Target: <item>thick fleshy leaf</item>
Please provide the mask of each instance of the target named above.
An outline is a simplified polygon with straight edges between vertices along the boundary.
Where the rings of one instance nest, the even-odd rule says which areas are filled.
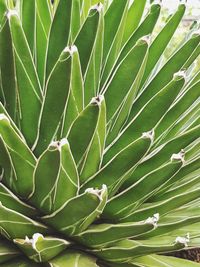
[[[128,13],[125,26],[123,39],[123,43],[124,43],[129,39],[132,34],[138,27],[142,18],[144,11],[145,6],[147,1],[145,0],[135,0],[130,7],[128,11]]]
[[[200,35],[198,34],[194,34],[179,50],[175,52],[167,62],[156,75],[145,88],[134,103],[129,118],[128,122],[130,122],[138,113],[149,100],[155,95],[165,86],[170,82],[173,77],[174,73],[180,70],[184,65],[187,60],[191,55],[191,53],[195,50],[198,45],[200,41]]]
[[[73,46],[71,47],[66,47],[63,51],[58,60],[52,72],[51,73],[46,86],[45,95],[42,106],[37,137],[35,151],[36,154],[39,155],[44,151],[55,137],[58,128],[67,102],[70,90],[70,85],[72,58],[77,48]]]
[[[36,50],[35,54],[36,60],[36,65],[39,79],[42,86],[43,88],[43,85],[45,77],[45,66],[46,54],[48,37],[51,23],[52,20],[50,6],[48,0],[36,0],[36,25],[35,42]]]
[[[36,13],[36,5],[35,0],[30,0],[28,1],[24,0],[20,0],[20,15],[23,29],[31,51],[32,53],[33,54],[35,42],[35,31]]]
[[[89,60],[87,69],[85,74],[84,87],[84,100],[86,106],[91,100],[92,98],[98,94],[100,82],[101,67],[102,63],[103,50],[104,30],[103,6],[100,4],[96,4],[98,5],[93,8],[98,10],[99,14],[99,18],[97,30],[96,37],[93,49],[91,53],[90,60]]]
[[[5,186],[1,183],[0,184],[0,202],[6,207],[10,209],[12,209],[27,216],[34,217],[37,213],[36,209],[35,209],[27,204],[23,202],[17,197]]]
[[[29,46],[22,28],[21,22],[16,12],[11,10],[8,15],[12,39],[15,58],[16,78],[19,99],[20,119],[20,126],[28,144],[32,145],[36,137],[37,132],[37,128],[41,106],[41,102],[42,96],[41,89],[39,81]]]
[[[113,218],[117,220],[118,219],[122,218],[131,212],[135,210],[147,199],[152,195],[179,171],[183,163],[183,159],[181,153],[180,155],[174,154],[171,159],[171,162],[155,170],[141,179],[130,187],[123,191],[119,194],[115,196],[108,202],[104,211],[104,215],[108,218]]]
[[[198,267],[199,264],[191,261],[186,260],[173,257],[158,255],[148,255],[150,256],[146,256],[139,258],[135,259],[132,263],[137,265],[135,266],[152,267],[156,267],[154,266],[163,267],[169,266],[178,267]],[[132,266],[131,264],[130,267]]]
[[[161,31],[157,36],[150,47],[149,51],[149,55],[144,75],[142,85],[146,80],[147,78],[154,68],[157,62],[158,62],[166,48],[174,34],[177,29],[180,22],[184,14],[185,10],[185,6],[184,4],[180,4],[177,11],[174,14],[167,22],[163,29]]]
[[[14,239],[14,243],[32,260],[36,261],[37,262],[47,262],[59,254],[69,246],[71,244],[67,241],[59,238],[47,237],[49,236],[45,237],[41,234],[37,233],[35,234],[34,234],[32,238],[27,237],[27,235],[25,239]]]
[[[108,248],[103,248],[98,251],[99,250],[94,250],[93,252],[100,257],[106,260],[111,261],[118,262],[131,261],[132,259],[143,255],[150,254],[157,252],[168,252],[184,248],[186,244],[177,242],[173,238],[167,237],[163,238],[159,237],[161,238],[153,239],[136,241],[132,240],[126,240],[117,242],[112,246]]]
[[[119,32],[118,32],[121,27],[121,24],[124,24],[124,13],[126,13],[125,17],[126,19],[127,13],[127,6],[128,2],[127,0],[123,1],[121,1],[113,0],[111,4],[105,15],[105,28],[104,43],[104,47],[103,60],[105,61],[106,58],[112,45],[115,40],[116,36],[119,35]],[[122,34],[121,39],[123,36]]]
[[[77,165],[77,167],[87,150],[90,143],[95,133],[95,132],[97,125],[102,101],[98,97],[93,99],[89,105],[82,111],[72,125],[67,136],[67,138],[71,147],[73,156]]]
[[[95,247],[99,247],[101,248],[107,246],[111,246],[114,242],[125,239],[126,238],[134,238],[134,237],[147,232],[152,231],[156,227],[156,223],[154,223],[153,219],[149,218],[148,220],[141,222],[134,223],[112,224],[102,224],[90,226],[87,230],[83,232],[76,236],[75,237],[76,240],[87,246],[97,248]]]
[[[70,35],[71,35],[70,38],[73,44],[73,40],[74,41],[81,26],[81,19],[80,15],[81,9],[81,5],[80,0],[73,0],[72,3],[72,21],[70,29],[71,30]]]
[[[6,208],[6,207],[1,204],[0,205],[0,220],[1,234],[2,234],[7,238],[11,239],[20,238],[24,238],[27,236],[31,236],[35,233],[39,232],[43,234],[48,234],[50,231],[46,226],[31,219],[11,209]]]
[[[34,185],[33,192],[29,201],[34,205],[40,209],[44,214],[49,214],[60,208],[64,204],[70,199],[76,196],[78,187],[78,175],[74,161],[70,150],[69,145],[66,139],[62,139],[61,141],[57,142],[53,142],[49,147],[40,157],[37,162],[36,167],[34,171]]]
[[[1,24],[0,29],[2,26],[2,21],[5,15],[7,8],[6,4],[6,0],[0,0],[0,26]]]
[[[86,254],[70,250],[68,251],[67,249],[67,251],[63,253],[57,257],[52,260],[50,260],[50,263],[52,267],[75,267],[73,266],[80,267],[98,267],[98,265],[96,263],[96,259],[92,256],[86,255]]]
[[[109,82],[103,90],[105,97],[106,101],[107,113],[107,121],[109,122],[115,114],[116,112],[119,108],[122,102],[128,93],[131,87],[135,80],[142,63],[146,54],[148,47],[148,43],[149,42],[144,39],[140,39],[124,59],[122,62],[118,67]]]
[[[73,198],[64,204],[59,210],[48,216],[43,217],[43,221],[51,225],[59,231],[64,234],[68,236],[77,234],[85,230],[102,212],[106,204],[107,198],[107,189],[104,185],[101,190],[89,188],[84,193]],[[66,220],[66,215],[69,220]]]
[[[80,61],[78,51],[76,51],[73,56],[72,59],[72,66],[71,75],[70,90],[68,102],[65,108],[63,116],[63,120],[61,125],[60,134],[60,138],[64,138],[67,134],[71,126],[74,121],[78,116],[80,114],[84,107],[84,90],[83,79],[81,69]]]
[[[152,152],[145,161],[142,162],[130,177],[125,184],[126,188],[132,184],[137,181],[142,177],[154,170],[166,162],[170,157],[173,153],[179,153],[180,150],[185,148],[186,147],[191,143],[200,137],[200,125],[189,131],[173,139],[162,146],[156,151]]]
[[[32,190],[33,186],[33,175],[34,167],[36,163],[36,159],[29,148],[24,141],[16,132],[13,128],[8,118],[3,114],[1,114],[0,119],[0,131],[1,137],[5,146],[4,152],[8,153],[14,175],[11,177],[12,179],[6,181],[6,184],[17,194],[25,198],[28,197]]]
[[[191,108],[192,104],[199,98],[199,92],[198,90],[200,86],[200,82],[198,82],[193,85],[193,86],[188,88],[177,100],[175,104],[171,107],[157,126],[155,130],[156,139],[157,138],[159,138],[164,132],[165,134],[163,135],[166,135],[165,131],[172,128],[178,121],[182,114]],[[157,142],[158,142],[159,145],[159,139]],[[162,142],[165,140],[161,140]]]
[[[63,50],[68,44],[69,43],[70,31],[72,12],[72,0],[59,0],[58,3],[53,19],[53,21],[51,25],[50,31],[48,39],[48,44],[46,60],[46,80],[48,79],[50,74],[61,54]]]
[[[117,5],[116,7],[115,5],[115,12],[109,14],[113,17],[112,18],[113,22],[118,25],[117,31],[115,35],[113,40],[111,40],[111,44],[109,48],[108,53],[109,54],[105,55],[105,49],[104,52],[104,56],[106,56],[106,58],[103,58],[104,62],[104,67],[102,73],[102,80],[104,81],[108,76],[110,72],[113,68],[113,66],[117,58],[122,46],[122,40],[123,38],[125,25],[128,12],[129,1],[125,0],[123,1],[124,5],[123,12],[120,21],[119,19],[114,21],[113,18],[114,17],[113,14],[115,14],[118,7],[117,6],[120,6],[118,1],[114,0],[111,4],[111,5],[106,15],[109,13],[110,9],[114,7],[114,1]],[[104,38],[105,38],[104,45],[105,48],[109,39],[106,39],[106,32]],[[105,17],[105,26],[109,27],[111,29],[110,27],[112,27],[111,25],[107,25],[106,20],[106,16]]]
[[[146,155],[152,143],[153,139],[153,132],[150,132],[142,134],[144,135],[126,147],[121,151],[109,162],[101,169],[88,180],[82,187],[82,191],[89,187],[99,187],[103,184],[107,184],[109,195],[110,196],[116,193],[121,185],[127,178],[134,169],[140,162],[142,158]],[[128,161],[125,159],[129,159]]]
[[[197,175],[199,174],[194,172],[200,169],[200,157],[196,158],[192,161],[186,163],[181,170],[166,183],[165,188],[161,189],[152,199],[153,200],[159,199],[165,197],[165,192],[176,183],[178,183],[177,186],[177,187],[181,185],[177,182],[180,182],[181,184],[182,179],[183,179],[189,175],[193,173],[194,173],[194,177],[199,176]],[[186,155],[187,157],[187,152]],[[185,184],[184,182],[183,184]]]
[[[2,103],[4,102],[6,109],[12,118],[13,119],[15,119],[16,111],[16,90],[15,77],[14,62],[14,58],[12,44],[11,34],[9,25],[8,20],[2,25],[2,27],[0,31],[0,66],[1,80],[1,84],[3,96]]]
[[[78,49],[80,57],[81,67],[83,76],[85,76],[86,70],[87,70],[91,55],[94,48],[97,33],[98,29],[100,15],[101,7],[100,9],[98,5],[93,8],[90,11],[87,18],[84,23],[77,36],[74,42]]]
[[[198,188],[191,191],[182,193],[182,194],[176,196],[176,195],[171,198],[159,202],[149,203],[148,203],[141,205],[139,209],[128,215],[121,220],[123,222],[135,221],[142,220],[147,216],[151,216],[152,213],[159,213],[161,217],[162,216],[176,209],[181,207],[185,204],[189,203],[196,199],[200,198],[200,188],[199,190]]]
[[[99,169],[101,164],[103,155],[106,136],[106,110],[105,101],[103,97],[99,96],[101,103],[98,121],[96,129],[90,144],[87,150],[82,163],[79,168],[80,169],[79,174],[80,172],[80,182],[83,183],[90,177],[96,173]]]
[[[141,80],[143,76],[148,56],[148,49],[143,60],[141,64],[136,77],[130,89],[121,105],[116,114],[113,118],[110,126],[109,127],[109,132],[106,140],[108,146],[115,138],[116,138],[126,121],[131,110],[132,106],[132,104],[135,98],[140,87]]]
[[[104,162],[107,162],[109,160],[117,153],[127,145],[135,140],[140,136],[142,132],[148,131],[149,129],[153,129],[169,108],[180,92],[183,86],[185,81],[184,77],[181,72],[174,75],[173,80],[165,87],[153,97],[150,101],[146,103],[141,112],[127,125],[114,142],[108,149],[104,158]],[[159,110],[159,112],[156,111]]]
[[[29,267],[47,267],[47,266],[45,263],[44,265],[40,263],[41,264],[38,264],[30,260],[29,260],[25,257],[21,256],[9,261],[2,264],[0,265],[3,267],[14,267],[18,266]]]
[[[181,208],[177,210],[174,210],[159,220],[158,226],[155,230],[148,233],[145,233],[140,236],[139,235],[139,239],[147,239],[153,237],[164,235],[171,235],[169,236],[176,235],[184,235],[189,232],[191,239],[192,237],[193,236],[197,236],[198,233],[194,233],[195,229],[194,227],[194,231],[190,231],[190,227],[192,230],[192,225],[197,224],[199,221],[200,216],[199,213],[199,207],[190,207],[188,208]]]
[[[126,43],[123,47],[122,51],[121,51],[117,62],[120,63],[129,52],[139,39],[143,37],[144,36],[151,35],[151,33],[152,33],[157,21],[158,20],[161,8],[160,4],[156,4],[152,4],[152,5],[145,19],[144,20],[136,30],[130,37]]]

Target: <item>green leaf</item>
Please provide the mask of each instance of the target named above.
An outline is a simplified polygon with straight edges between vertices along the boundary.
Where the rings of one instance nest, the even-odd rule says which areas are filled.
[[[119,29],[121,28],[121,24],[125,24],[123,22],[124,18],[124,14],[127,13],[128,4],[128,0],[122,1],[113,0],[111,4],[105,15],[105,26],[104,43],[104,47],[103,60],[105,63],[106,57],[107,57],[115,39],[118,34],[119,36]],[[122,34],[122,36],[121,39],[123,36]]]
[[[99,116],[96,129],[90,144],[83,159],[83,161],[79,168],[80,169],[79,174],[80,172],[80,182],[82,183],[86,181],[90,177],[96,173],[99,169],[101,164],[104,150],[106,134],[106,112],[105,99],[103,99],[102,96],[97,97],[100,99],[102,98],[102,102],[100,106],[100,109]]]
[[[11,209],[6,208],[6,207],[1,204],[0,205],[0,220],[1,234],[5,235],[5,237],[11,239],[20,238],[24,238],[27,236],[32,236],[33,234],[38,232],[44,234],[48,234],[50,231],[46,226],[31,219]]]
[[[161,7],[160,4],[155,4],[151,5],[150,9],[146,17],[139,27],[137,29],[130,37],[129,39],[123,47],[122,51],[121,51],[116,65],[118,65],[126,56],[139,39],[143,37],[144,36],[151,35],[158,19],[160,14]]]
[[[189,175],[193,173],[197,170],[200,169],[200,158],[197,158],[192,161],[186,163],[180,171],[171,179],[166,184],[164,189],[159,192],[159,190],[157,195],[153,197],[154,200],[158,198],[162,197],[162,196],[165,192],[166,191],[172,186],[176,183],[180,181]]]
[[[198,126],[173,139],[162,146],[157,150],[153,152],[150,155],[147,159],[142,162],[129,178],[126,182],[124,186],[126,188],[130,186],[132,184],[137,181],[142,177],[154,170],[156,169],[167,161],[173,153],[179,153],[180,150],[185,148],[186,147],[191,143],[200,137],[200,126]]]
[[[191,191],[182,193],[183,194],[173,196],[172,198],[158,202],[151,203],[147,203],[143,205],[137,210],[125,217],[120,221],[125,222],[142,220],[146,218],[146,216],[151,216],[151,214],[156,212],[160,214],[160,216],[163,216],[172,211],[177,209],[190,202],[200,197],[200,188],[199,190],[198,188]]]
[[[0,202],[6,207],[10,209],[12,209],[27,216],[29,216],[31,217],[36,215],[37,213],[36,209],[23,202],[17,197],[5,186],[1,183],[0,184]]]
[[[48,0],[36,0],[36,32],[35,41],[36,49],[35,47],[36,52],[34,53],[36,53],[35,58],[36,56],[36,65],[39,79],[42,86],[43,87],[45,76],[45,67],[46,53],[49,33],[52,20],[51,16],[51,12]]]
[[[77,48],[73,46],[71,47],[66,47],[63,51],[58,60],[52,72],[51,73],[46,86],[45,94],[42,106],[39,125],[37,137],[35,144],[36,145],[35,150],[35,154],[39,155],[44,151],[55,137],[58,128],[68,99],[70,88],[70,79],[71,75],[72,59]]]
[[[88,66],[88,65],[90,61],[91,55],[94,48],[96,37],[97,35],[101,8],[99,8],[99,4],[91,9],[88,15],[88,16],[79,32],[75,40],[75,44],[77,47],[79,52],[81,65],[82,73],[84,77],[87,70]]]
[[[4,104],[7,110],[11,117],[15,120],[16,114],[16,92],[15,75],[14,62],[14,58],[12,44],[11,34],[9,26],[8,20],[5,21],[0,31],[0,65],[1,81],[1,85],[3,93],[4,99]]]
[[[58,210],[52,214],[48,216],[42,217],[43,221],[51,225],[59,231],[64,234],[68,236],[74,235],[84,231],[102,212],[106,203],[107,199],[107,189],[104,185],[101,190],[95,190],[91,188],[87,189],[84,193],[73,198],[67,202]],[[69,220],[66,220],[66,215]]]
[[[15,58],[16,78],[19,99],[20,125],[27,142],[30,145],[32,145],[36,137],[37,132],[37,128],[39,116],[41,105],[41,100],[42,96],[40,84],[38,78],[29,46],[22,28],[20,19],[19,18],[15,11],[9,11],[8,16],[12,39]]]
[[[148,132],[150,133],[145,133],[138,139],[135,142],[131,143],[121,151],[109,162],[101,169],[88,180],[82,187],[82,191],[89,187],[99,187],[103,184],[107,184],[109,195],[115,194],[118,190],[122,183],[127,179],[127,175],[138,165],[141,160],[146,154],[151,146],[153,137],[153,132]],[[129,159],[128,161],[125,159]]]
[[[95,132],[97,125],[102,101],[98,97],[93,99],[89,105],[82,111],[72,125],[67,136],[67,138],[71,147],[73,156],[77,165],[78,166],[86,152],[89,145],[95,133]]]
[[[115,142],[109,147],[106,154],[104,158],[104,162],[108,162],[112,157],[131,142],[135,140],[140,136],[142,132],[148,131],[150,129],[154,128],[159,121],[169,108],[180,92],[183,86],[185,81],[184,76],[180,73],[176,73],[172,81],[152,98],[149,102],[145,103],[145,105],[142,110],[142,112],[137,115],[123,130],[120,135],[116,138]],[[159,112],[156,111],[159,110]]]
[[[72,11],[72,0],[59,0],[54,16],[53,21],[51,25],[50,32],[48,38],[48,44],[46,62],[46,80],[48,79],[51,72],[60,56],[60,55],[65,47],[69,44],[70,32],[71,23]]]
[[[0,28],[1,30],[3,19],[5,18],[5,14],[7,10],[6,0],[0,0]]]
[[[76,240],[87,246],[95,248],[101,248],[107,246],[111,246],[111,244],[117,241],[127,238],[134,238],[134,237],[139,235],[150,231],[154,229],[156,225],[152,221],[151,223],[150,219],[145,221],[134,223],[111,224],[102,224],[90,226],[87,230],[83,232],[76,236],[75,237]]]
[[[154,266],[161,267],[171,266],[176,267],[198,267],[199,264],[191,261],[177,258],[173,257],[158,255],[148,255],[150,256],[146,256],[139,258],[135,259],[133,262],[133,264],[139,264],[136,266],[152,267],[156,267]]]
[[[176,52],[175,52],[167,62],[150,82],[144,89],[137,99],[134,103],[129,118],[128,123],[133,119],[148,101],[155,95],[165,86],[170,82],[173,77],[174,73],[180,70],[184,65],[187,60],[191,55],[191,53],[195,50],[198,45],[200,41],[200,35],[198,34],[193,34],[193,36]]]
[[[79,31],[81,26],[81,22],[80,13],[81,11],[80,0],[73,0],[72,3],[72,21],[70,29],[71,28],[71,38],[72,44]]]
[[[20,137],[22,139],[25,141],[25,140],[21,132],[17,127],[13,120],[12,119],[9,115],[6,109],[2,103],[0,101],[0,114],[5,114],[6,116],[9,120],[11,125],[14,130]]]
[[[148,233],[145,233],[139,236],[139,239],[147,239],[153,237],[166,235],[171,236],[176,235],[174,236],[181,235],[185,235],[186,233],[190,233],[191,238],[192,237],[191,232],[188,228],[192,228],[193,223],[198,223],[200,218],[199,211],[199,207],[195,207],[189,208],[184,207],[177,210],[173,210],[170,213],[159,220],[158,226],[155,230]],[[189,245],[191,246],[191,242]]]
[[[126,43],[127,39],[128,40],[135,30],[137,30],[137,29],[139,25],[141,20],[144,13],[144,9],[147,1],[145,0],[135,0],[130,7],[128,11],[128,13],[125,26],[123,39],[123,43]]]
[[[131,110],[132,106],[132,104],[136,96],[140,86],[141,80],[143,76],[148,56],[148,49],[147,51],[138,71],[138,72],[132,85],[124,100],[118,109],[118,110],[114,116],[113,117],[109,130],[106,141],[107,145],[108,145],[116,138],[126,121]]]
[[[105,208],[103,216],[116,220],[120,219],[137,209],[140,205],[157,191],[161,187],[169,180],[179,171],[183,164],[183,159],[181,154],[176,154],[171,157],[171,162],[170,162],[148,174],[139,180],[139,181],[117,195],[110,199]]]
[[[156,239],[155,239],[135,241],[136,240],[125,240],[117,242],[111,247],[107,248],[103,248],[98,251],[99,250],[93,250],[94,254],[108,261],[114,262],[118,262],[131,261],[132,259],[143,255],[162,252],[167,252],[177,250],[185,247],[185,245],[181,243],[175,242],[174,238],[169,237],[165,237],[165,238],[160,237]]]
[[[27,198],[31,192],[33,187],[33,172],[36,161],[34,156],[29,148],[24,141],[16,132],[13,128],[8,118],[3,114],[1,114],[0,119],[0,134],[3,141],[11,163],[12,169],[14,174],[9,181],[7,181],[8,186],[17,194],[18,194],[22,197]]]
[[[147,61],[147,65],[145,71],[142,84],[145,82],[147,78],[154,68],[157,62],[158,62],[166,48],[174,34],[177,29],[180,22],[185,12],[185,6],[184,4],[180,4],[177,11],[174,14],[169,20],[161,31],[157,36],[150,47],[149,52],[149,56]]]
[[[122,102],[126,96],[135,80],[141,65],[143,61],[147,51],[148,47],[148,42],[144,39],[140,39],[128,54],[126,57],[118,67],[109,82],[103,90],[103,91],[105,95],[107,111],[107,121],[109,122],[115,114]]]
[[[60,134],[60,138],[62,138],[66,136],[72,124],[82,111],[84,107],[84,90],[83,79],[82,75],[80,62],[79,55],[78,51],[75,51],[72,60],[71,80],[70,85],[70,90],[68,102],[65,108],[63,116],[63,120],[61,125]]]
[[[70,150],[69,145],[66,139],[61,139],[63,140],[57,142],[53,142],[43,154],[39,157],[34,173],[34,186],[32,194],[29,200],[32,204],[36,206],[45,214],[49,214],[57,210],[65,203],[70,199],[76,196],[78,187],[78,175],[74,161]]]
[[[3,264],[2,263],[2,267],[14,267],[18,266],[23,267],[47,267],[47,265],[46,264],[42,265],[44,264],[39,264],[35,263],[32,261],[31,261],[24,257],[20,257],[16,258],[13,260],[7,262]]]
[[[86,255],[86,254],[70,250],[67,250],[67,251],[63,253],[57,257],[52,260],[50,260],[50,263],[52,267],[75,267],[73,266],[80,267],[98,267],[98,265],[96,265],[96,259],[92,256]]]
[[[192,105],[199,97],[198,89],[200,85],[200,82],[197,82],[191,87],[184,91],[184,93],[179,97],[175,103],[169,110],[165,115],[157,126],[155,130],[155,134],[158,139],[157,141],[159,145],[159,141],[163,142],[165,140],[160,139],[165,131],[168,130],[172,129],[172,128],[178,121],[183,113],[190,109]]]
[[[20,0],[20,15],[23,29],[31,51],[32,53],[33,54],[35,42],[35,29],[36,13],[36,9],[35,0],[30,0],[28,1],[24,0]]]
[[[119,21],[119,18],[111,23],[113,23],[113,22],[118,25],[117,31],[115,35],[113,40],[111,40],[111,44],[109,48],[108,53],[104,59],[104,67],[102,73],[102,78],[103,82],[108,76],[110,72],[113,68],[113,66],[117,58],[122,46],[122,42],[124,31],[126,20],[128,12],[129,1],[125,0],[123,0],[124,4],[126,3],[121,17]],[[112,25],[107,25],[106,20],[106,16],[109,11],[109,9],[105,16],[105,26],[109,27],[109,29],[112,29],[116,27]],[[104,47],[106,47],[109,40],[106,36],[106,32],[104,38]],[[119,6],[119,1],[114,0],[111,4],[111,5],[110,9],[112,7],[112,3],[117,2],[117,6]],[[117,8],[115,5],[115,11],[111,14],[109,14],[113,17],[115,16],[113,16],[116,12]],[[104,55],[105,57],[105,52]],[[118,24],[119,22],[119,26]]]
[[[45,237],[41,234],[38,233],[34,234],[30,240],[26,235],[26,239],[14,239],[14,243],[32,260],[33,260],[37,262],[47,262],[59,254],[69,246],[71,244],[67,241],[62,239],[51,237]]]
[[[100,82],[100,77],[102,60],[103,52],[104,31],[104,22],[103,11],[103,7],[100,2],[95,8],[98,10],[99,14],[99,18],[97,30],[96,37],[93,49],[91,53],[90,59],[88,63],[87,69],[85,74],[84,85],[84,100],[86,106],[91,100],[92,98],[98,94]]]

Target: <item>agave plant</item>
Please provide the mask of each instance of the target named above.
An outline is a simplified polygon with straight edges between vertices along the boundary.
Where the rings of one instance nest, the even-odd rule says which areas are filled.
[[[200,36],[197,25],[191,29],[182,43],[176,48],[169,59],[165,59],[164,53],[185,12],[185,5],[181,3],[175,13],[170,16],[162,30],[156,36],[153,32],[161,10],[161,4],[153,2],[147,12],[147,0],[122,1],[66,0],[51,1],[47,0],[0,0],[0,161],[1,171],[0,194],[0,263],[2,267],[22,266],[83,267],[129,267],[198,266],[198,264],[168,256],[167,253],[192,247],[197,247],[200,243],[200,149],[200,73],[192,71],[194,63],[200,52]]]

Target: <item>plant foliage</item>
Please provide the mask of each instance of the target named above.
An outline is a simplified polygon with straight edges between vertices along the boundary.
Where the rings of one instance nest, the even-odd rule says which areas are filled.
[[[200,181],[200,76],[199,72],[192,74],[191,69],[200,52],[200,33],[192,28],[182,44],[167,61],[163,59],[163,54],[184,15],[185,5],[180,3],[178,9],[166,22],[164,27],[155,38],[151,37],[160,14],[161,5],[153,1],[147,13],[146,0],[101,1],[89,0],[45,0],[0,0],[0,161],[1,171],[0,194],[0,266],[5,267],[19,266],[30,267],[44,266],[61,267],[129,267],[139,266],[148,267],[179,266],[196,267],[195,263],[167,256],[166,253],[200,245]]]

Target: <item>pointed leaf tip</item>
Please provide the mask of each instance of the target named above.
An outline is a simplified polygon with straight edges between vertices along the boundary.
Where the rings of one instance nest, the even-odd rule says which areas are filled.
[[[150,45],[151,41],[152,37],[151,39],[152,35],[150,34],[148,35],[146,35],[141,38],[137,41],[137,45],[140,45],[145,44]]]
[[[102,189],[87,188],[85,191],[87,193],[95,195],[101,200],[103,199],[103,196],[104,194],[107,190],[107,186],[103,184],[102,187]]]
[[[70,54],[70,56],[71,56],[78,51],[77,47],[74,45],[70,46],[65,47],[63,51]]]
[[[99,95],[99,96],[92,98],[91,103],[90,101],[91,104],[100,105],[104,99],[104,96],[103,95]]]
[[[154,217],[150,217],[144,222],[147,224],[152,224],[156,229],[157,225],[158,221],[159,221],[160,217],[159,213],[157,213],[152,216]]]
[[[184,237],[182,237],[178,236],[175,240],[175,244],[182,244],[186,247],[188,247],[188,243],[190,242],[190,237],[188,232],[187,235]]]
[[[91,7],[89,11],[94,10],[95,10],[100,13],[103,8],[103,5],[100,1],[99,3]]]
[[[7,13],[7,18],[9,19],[13,16],[18,16],[19,18],[19,15],[17,11],[18,10],[10,9],[9,9]]]
[[[147,139],[149,139],[153,142],[155,134],[154,130],[153,130],[146,132],[142,133],[142,138]]]
[[[70,143],[68,142],[67,138],[64,138],[59,141],[55,141],[51,142],[51,144],[49,146],[50,150],[52,147],[52,149],[56,149],[61,150],[62,146],[63,146]]]
[[[186,71],[185,70],[181,70],[181,71],[176,72],[173,77],[174,80],[177,81],[181,79],[185,79],[186,77]]]
[[[184,150],[181,150],[179,153],[175,154],[172,155],[171,159],[172,163],[174,161],[182,161],[184,163],[185,162],[184,158],[185,154]]]

